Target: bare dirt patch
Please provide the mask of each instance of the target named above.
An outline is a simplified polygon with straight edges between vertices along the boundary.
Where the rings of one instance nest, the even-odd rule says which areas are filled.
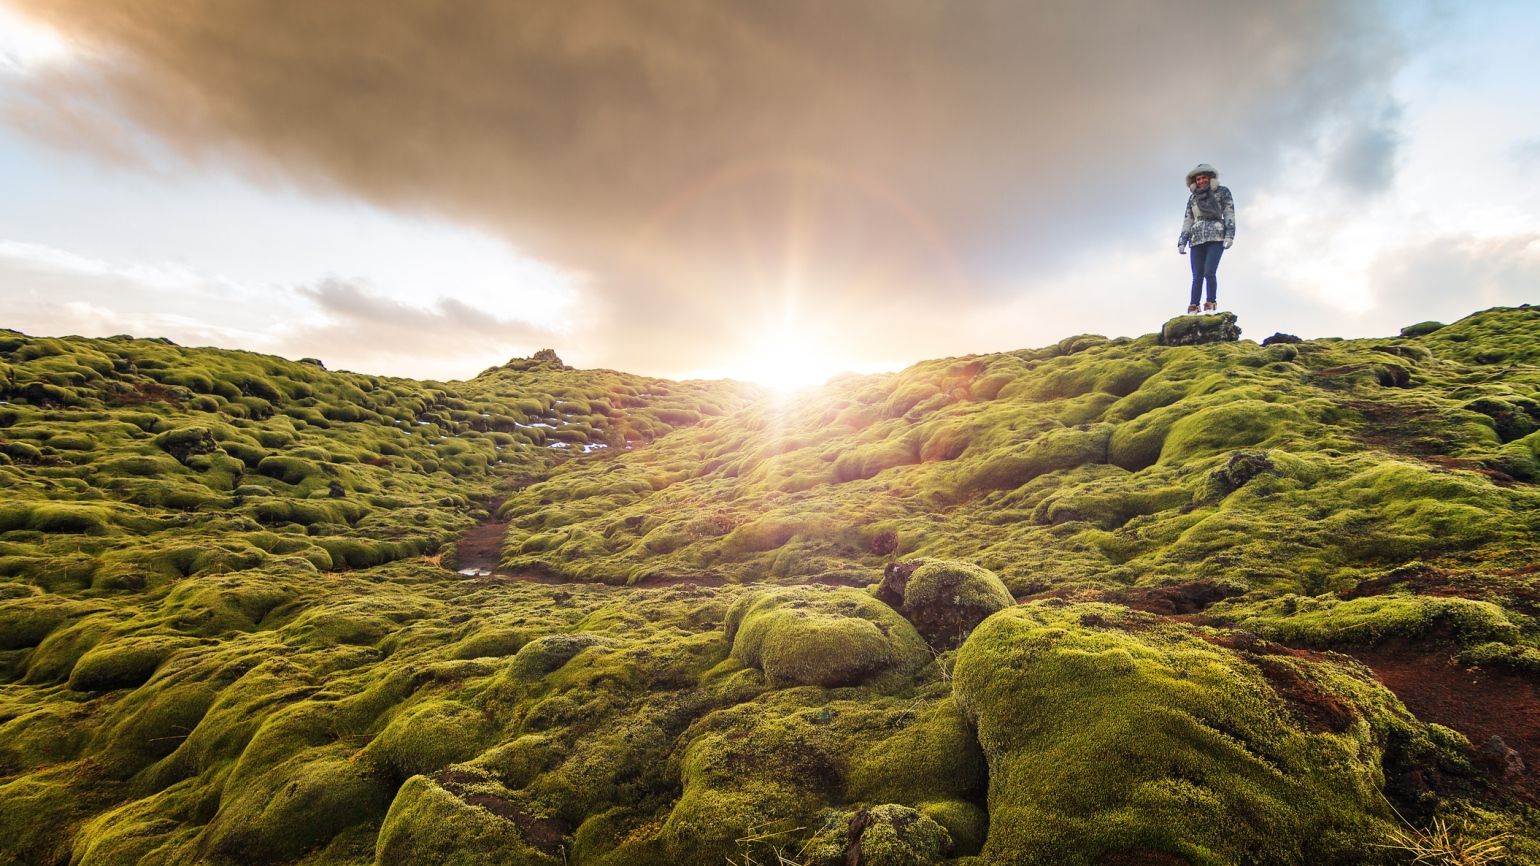
[[[1494,782],[1530,800],[1540,800],[1540,681],[1531,676],[1506,670],[1466,666],[1453,661],[1449,654],[1404,642],[1394,642],[1371,648],[1344,651],[1365,664],[1419,719],[1449,727],[1467,736],[1479,752],[1494,735],[1519,754],[1529,769],[1524,773],[1508,779],[1494,778]]]

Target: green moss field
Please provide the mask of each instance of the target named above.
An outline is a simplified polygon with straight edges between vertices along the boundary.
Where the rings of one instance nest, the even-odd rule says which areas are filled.
[[[452,383],[328,371],[321,363],[133,338],[38,338],[0,329],[0,865],[218,864],[532,866],[985,866],[1357,866],[1361,864],[1540,864],[1540,308],[1526,306],[1413,325],[1386,339],[1242,340],[1233,315],[1182,317],[1139,339],[1078,335],[1044,348],[937,360],[782,395],[732,381],[675,381],[567,366],[548,350]]]

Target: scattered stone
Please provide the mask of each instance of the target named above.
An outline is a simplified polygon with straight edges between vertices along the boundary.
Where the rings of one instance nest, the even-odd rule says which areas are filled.
[[[1241,333],[1236,316],[1229,312],[1207,315],[1185,315],[1174,318],[1164,323],[1158,344],[1168,346],[1179,346],[1238,341]]]
[[[1237,490],[1258,475],[1274,471],[1276,467],[1264,452],[1251,450],[1233,451],[1224,467],[1214,470],[1209,479],[1211,492],[1217,498],[1222,498]]]
[[[1510,781],[1524,774],[1527,768],[1520,754],[1514,749],[1508,746],[1500,736],[1493,734],[1480,751],[1481,759],[1495,775],[1505,781]]]
[[[1266,346],[1277,344],[1294,344],[1303,342],[1302,338],[1295,335],[1281,332],[1275,332],[1274,334],[1262,340],[1261,345]]]
[[[311,357],[300,358],[298,363],[311,365],[324,370],[326,369],[325,364],[319,359]]]
[[[185,466],[192,456],[210,454],[217,450],[218,444],[207,427],[191,426],[165,432],[155,437],[154,443]]]

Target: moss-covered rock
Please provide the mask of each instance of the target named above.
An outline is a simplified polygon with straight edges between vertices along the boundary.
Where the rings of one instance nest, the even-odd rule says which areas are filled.
[[[816,866],[843,866],[851,862],[876,866],[928,866],[942,862],[954,846],[946,829],[921,811],[897,804],[882,804],[858,811],[847,819],[827,822],[824,831],[806,849],[807,862]]]
[[[580,653],[590,648],[611,645],[611,641],[602,635],[586,633],[547,635],[530,641],[517,650],[507,670],[508,674],[518,679],[536,679],[560,668]]]
[[[1015,600],[1006,586],[990,571],[968,563],[943,560],[921,560],[910,562],[891,563],[886,569],[876,594],[878,598],[901,612],[916,628],[931,646],[942,649],[958,647],[977,624],[990,615],[1014,604]]]
[[[812,588],[745,593],[727,613],[725,627],[733,658],[763,671],[772,685],[815,685],[827,687],[856,684],[888,672],[911,673],[930,660],[923,641],[912,625],[890,608],[866,594],[850,589],[822,590]]]
[[[1350,707],[1340,730],[1316,731],[1287,722],[1286,705],[1257,664],[1185,626],[1164,625],[1113,606],[1032,604],[997,614],[976,630],[959,654],[954,681],[959,703],[975,722],[990,769],[990,826],[983,858],[997,863],[1099,863],[1115,857],[1173,858],[1200,863],[1306,864],[1382,862],[1386,854],[1375,846],[1387,830],[1388,813],[1378,793],[1380,755],[1388,731],[1413,725],[1404,708],[1364,673],[1336,662],[1291,660],[1294,672]]]
[[[99,644],[79,658],[69,675],[69,688],[79,691],[100,691],[135,687],[147,681],[161,664],[185,642],[176,638],[161,636],[147,636],[114,640]]]
[[[219,810],[203,834],[202,843],[206,850],[228,859],[254,863],[267,863],[294,859],[306,851],[329,840],[349,826],[378,819],[391,802],[391,785],[349,759],[345,751],[325,747],[307,750],[261,774],[240,776],[241,783],[220,799]]]
[[[375,863],[379,866],[403,866],[427,862],[471,866],[560,866],[566,845],[562,829],[529,812],[501,786],[471,771],[451,771],[432,777],[416,776],[408,780],[396,794],[379,834]],[[528,828],[534,839],[527,838],[522,828]]]
[[[487,714],[462,704],[448,701],[427,701],[403,711],[360,753],[360,758],[399,779],[435,771],[454,763],[472,758],[489,745],[492,738],[492,726]]]
[[[1160,334],[1160,344],[1170,346],[1182,346],[1221,342],[1232,342],[1239,339],[1241,331],[1237,324],[1237,318],[1233,313],[1222,312],[1210,315],[1187,315],[1168,320],[1162,327]]]
[[[1287,595],[1265,601],[1233,601],[1219,603],[1212,612],[1259,636],[1292,644],[1318,647],[1369,646],[1393,639],[1451,640],[1464,645],[1498,642],[1512,644],[1519,636],[1520,630],[1498,604],[1471,599],[1397,594],[1344,600],[1334,595],[1311,597]]]

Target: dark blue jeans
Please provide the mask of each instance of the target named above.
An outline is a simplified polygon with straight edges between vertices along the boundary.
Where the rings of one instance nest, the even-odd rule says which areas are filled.
[[[1190,255],[1192,274],[1192,283],[1190,301],[1191,305],[1198,305],[1205,280],[1207,281],[1207,301],[1212,302],[1216,301],[1217,285],[1217,269],[1224,250],[1223,242],[1213,241],[1190,246]]]

